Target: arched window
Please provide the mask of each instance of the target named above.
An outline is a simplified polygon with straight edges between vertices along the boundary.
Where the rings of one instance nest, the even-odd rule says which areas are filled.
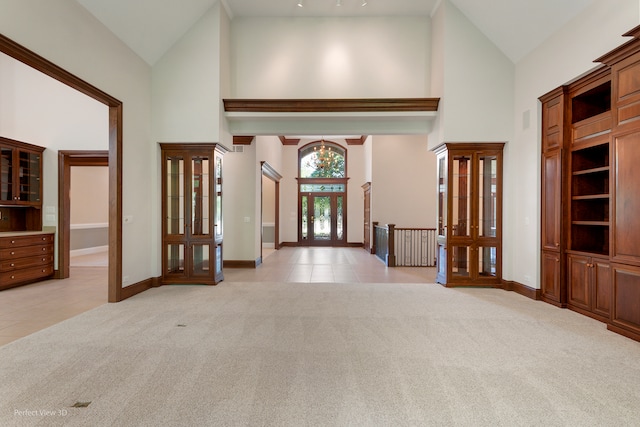
[[[300,178],[346,178],[346,150],[339,145],[323,139],[310,144],[302,148],[299,156]]]

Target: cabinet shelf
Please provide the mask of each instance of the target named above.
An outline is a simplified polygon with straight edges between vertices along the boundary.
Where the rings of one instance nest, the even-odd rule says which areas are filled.
[[[609,194],[594,194],[592,195],[588,195],[574,196],[573,195],[572,200],[609,200],[610,197]]]
[[[575,225],[594,226],[609,226],[609,222],[607,221],[572,221],[572,224]]]
[[[589,169],[574,171],[573,174],[575,176],[590,174],[601,173],[606,173],[608,174],[610,170],[610,166],[602,166],[604,167],[600,167]]]

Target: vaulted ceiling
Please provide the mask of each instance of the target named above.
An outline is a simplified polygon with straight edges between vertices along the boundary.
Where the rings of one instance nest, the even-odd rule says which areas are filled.
[[[76,0],[149,64],[153,65],[217,0]],[[457,7],[500,49],[514,62],[518,61],[595,0],[449,0]],[[233,18],[249,16],[333,17],[344,16],[429,16],[441,0],[368,0],[366,6],[362,6],[363,0],[304,0],[304,7],[297,7],[298,0],[221,0]]]

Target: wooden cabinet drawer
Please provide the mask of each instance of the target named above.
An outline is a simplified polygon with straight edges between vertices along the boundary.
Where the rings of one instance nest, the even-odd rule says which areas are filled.
[[[41,255],[29,257],[14,259],[16,260],[7,260],[3,259],[0,262],[0,272],[5,272],[20,269],[32,267],[51,265],[53,264],[53,254],[48,254],[46,255]]]
[[[12,286],[19,283],[30,281],[50,276],[54,273],[53,265],[48,265],[46,266],[32,267],[8,272],[0,273],[0,289]]]
[[[39,234],[37,235],[18,236],[6,237],[0,237],[0,249],[9,248],[29,246],[41,244],[53,244],[54,240],[54,234]]]
[[[8,249],[0,249],[0,260],[10,260],[20,258],[35,256],[39,256],[53,253],[53,244],[46,244],[44,245],[28,246],[12,248]]]

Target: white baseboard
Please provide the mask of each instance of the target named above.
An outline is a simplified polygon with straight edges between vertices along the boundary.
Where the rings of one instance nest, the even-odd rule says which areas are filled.
[[[267,248],[271,249],[275,248],[275,244],[273,243],[263,243],[262,246],[263,248]]]
[[[108,245],[104,245],[106,246],[103,246],[87,248],[72,250],[70,250],[70,255],[71,257],[76,256],[86,255],[99,253],[103,252],[108,251]]]

